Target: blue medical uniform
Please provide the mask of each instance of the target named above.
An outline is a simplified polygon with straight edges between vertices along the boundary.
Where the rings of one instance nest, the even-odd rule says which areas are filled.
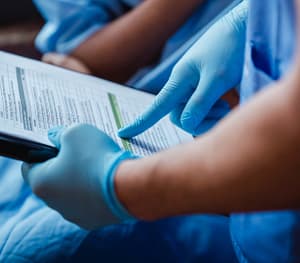
[[[252,0],[250,5],[248,31],[248,39],[246,48],[246,52],[244,74],[241,89],[241,93],[242,103],[248,100],[269,84],[279,79],[286,74],[291,64],[295,49],[295,25],[294,0]],[[233,242],[240,262],[270,263],[283,262],[300,262],[300,211],[287,211],[283,212],[275,212],[231,215],[230,226]]]

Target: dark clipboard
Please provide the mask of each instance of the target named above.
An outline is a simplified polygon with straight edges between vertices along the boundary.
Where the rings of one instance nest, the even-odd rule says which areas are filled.
[[[21,138],[16,137],[1,133],[0,134],[0,155],[11,158],[29,163],[37,163],[46,161],[58,155],[58,149],[44,144],[35,142]]]

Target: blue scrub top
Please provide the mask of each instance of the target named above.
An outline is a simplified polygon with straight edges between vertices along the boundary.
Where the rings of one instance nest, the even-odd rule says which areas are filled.
[[[248,39],[246,48],[245,65],[243,78],[241,88],[241,93],[242,103],[254,96],[254,94],[265,88],[269,84],[281,78],[288,70],[293,58],[295,47],[295,25],[294,0],[251,0],[250,5],[248,31]],[[264,263],[289,262],[300,262],[300,212],[296,211],[285,211],[283,212],[275,212],[232,215],[230,221],[230,228],[234,246],[240,262],[260,262]]]
[[[294,0],[250,0],[249,21],[248,26],[245,63],[241,94],[243,103],[260,90],[270,83],[279,79],[286,73],[292,61],[295,47],[295,23]]]

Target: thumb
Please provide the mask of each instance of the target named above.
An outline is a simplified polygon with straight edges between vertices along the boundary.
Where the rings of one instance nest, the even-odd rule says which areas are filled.
[[[63,126],[61,126],[53,128],[48,131],[48,137],[51,142],[59,149],[60,149],[61,145],[61,136],[64,131],[67,128]]]
[[[22,175],[24,180],[30,187],[35,194],[41,198],[46,199],[53,189],[57,188],[53,188],[53,184],[54,180],[52,180],[53,175],[51,172],[57,164],[57,162],[56,158],[47,161],[43,163],[33,164],[23,163],[22,166]]]

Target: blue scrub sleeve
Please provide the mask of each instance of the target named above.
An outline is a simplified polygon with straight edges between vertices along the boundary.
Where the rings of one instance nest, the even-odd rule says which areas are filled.
[[[130,7],[128,3],[125,3],[120,0],[79,0],[75,1],[71,0],[53,0],[49,1],[45,0],[33,0],[42,15],[46,21],[46,23],[36,38],[36,45],[39,50],[44,53],[50,52],[67,53],[71,52],[90,36],[111,21],[125,13]]]
[[[90,233],[81,244],[77,251],[72,256],[69,262],[75,263],[84,262],[113,262],[150,263],[154,262],[158,263],[205,262],[215,263],[222,262],[238,263],[233,249],[228,226],[229,220],[227,217],[211,215],[196,215],[194,216],[176,217],[153,222],[140,222],[124,225],[119,225],[106,228],[99,231],[94,231]]]
[[[235,250],[240,262],[273,263],[289,262],[292,263],[300,262],[300,211],[279,211],[277,212],[270,212],[232,215],[230,221],[230,230]]]

